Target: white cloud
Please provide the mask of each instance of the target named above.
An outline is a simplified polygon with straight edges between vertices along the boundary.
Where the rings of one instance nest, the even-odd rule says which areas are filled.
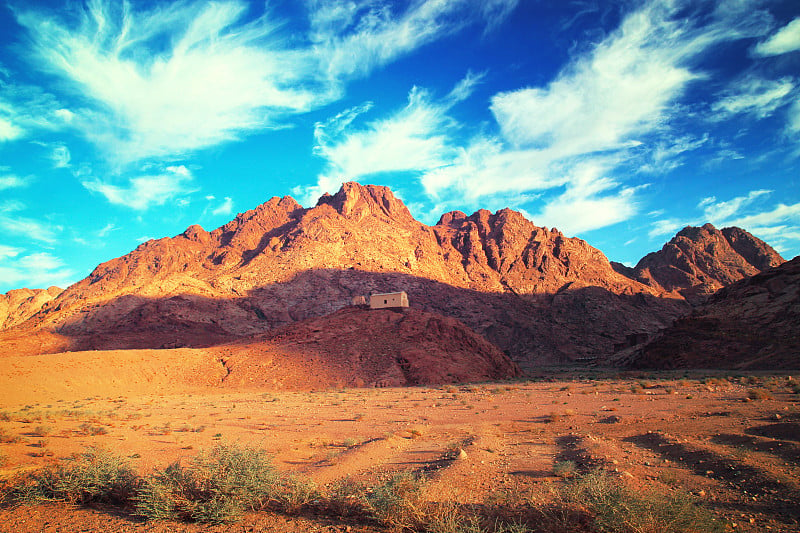
[[[66,168],[70,166],[71,155],[69,149],[64,145],[55,145],[50,156],[56,168]]]
[[[346,2],[323,0],[309,1],[312,50],[319,69],[329,80],[362,76],[392,61],[442,37],[456,32],[464,27],[479,21],[485,21],[487,32],[495,28],[510,15],[519,0],[421,0],[411,3],[409,7],[400,13],[393,13],[395,6],[370,0],[357,0]]]
[[[54,244],[57,240],[57,235],[63,230],[62,226],[40,221],[25,217],[18,216],[17,214],[0,214],[0,228],[13,235],[18,236],[48,244]],[[2,211],[6,213],[10,211]]]
[[[789,118],[787,128],[791,133],[800,133],[800,100],[796,100],[789,110]]]
[[[0,116],[0,141],[9,141],[14,140],[22,136],[23,132],[21,128],[16,125],[12,123],[9,117],[5,117]]]
[[[758,118],[763,118],[772,114],[776,109],[787,101],[794,88],[794,84],[791,78],[786,77],[779,80],[770,80],[759,78],[751,77],[744,80],[734,89],[733,93],[720,99],[712,104],[712,110],[715,114],[714,118],[718,120],[727,119],[736,114],[745,113],[754,115]]]
[[[24,138],[31,130],[44,129],[53,130],[63,126],[63,120],[55,113],[59,105],[53,96],[36,87],[9,83],[0,78],[0,142],[9,142]]]
[[[109,183],[96,178],[85,178],[80,183],[88,190],[102,194],[112,204],[125,206],[135,210],[145,210],[153,206],[162,205],[175,198],[193,192],[189,185],[193,178],[186,167],[182,166],[170,166],[158,173],[134,177],[125,186]]]
[[[494,24],[507,15],[517,0],[493,0],[490,7],[477,0],[419,0],[401,12],[369,0],[344,3],[320,0],[307,3],[312,28],[308,36],[282,35],[282,23],[272,19],[269,12],[249,21],[251,5],[241,0],[210,2],[192,0],[148,7],[104,0],[95,0],[65,16],[29,7],[14,10],[17,21],[27,29],[36,53],[32,58],[38,67],[67,80],[67,86],[89,106],[75,115],[58,105],[53,111],[103,149],[109,161],[119,166],[149,158],[171,158],[238,138],[254,131],[285,125],[286,117],[325,105],[342,95],[342,82],[368,72],[483,18]],[[0,136],[17,136],[14,123],[0,124]]]
[[[6,245],[0,244],[0,260],[11,258],[18,256],[23,251],[22,249]]]
[[[621,25],[591,49],[575,56],[553,80],[539,87],[529,87],[495,94],[490,105],[501,135],[477,134],[448,164],[431,169],[420,178],[425,190],[433,199],[456,198],[463,203],[502,194],[509,198],[525,193],[540,191],[543,204],[537,215],[545,225],[553,222],[570,232],[587,231],[626,220],[638,213],[637,188],[626,186],[622,176],[629,176],[631,167],[643,172],[667,172],[681,164],[681,154],[706,144],[708,137],[673,136],[669,122],[682,113],[677,103],[692,83],[707,76],[691,67],[696,59],[721,42],[762,34],[768,26],[762,13],[741,6],[717,11],[700,26],[697,19],[677,16],[686,3],[655,0],[624,16]],[[586,185],[595,182],[594,191]]]
[[[8,189],[11,188],[24,187],[28,185],[31,179],[21,178],[12,174],[7,175],[0,175],[0,190]]]
[[[706,134],[699,138],[696,138],[689,135],[675,138],[667,138],[662,141],[657,141],[652,145],[646,157],[650,160],[641,165],[640,170],[643,172],[665,174],[683,164],[683,159],[682,154],[695,150],[708,143],[710,137]]]
[[[116,231],[120,228],[117,228],[115,224],[111,223],[107,223],[102,229],[97,232],[98,239],[99,238],[104,238],[110,233],[114,231]]]
[[[699,76],[681,64],[696,46],[692,40],[684,41],[687,31],[679,22],[668,20],[670,13],[657,2],[628,16],[615,34],[603,41],[589,54],[576,60],[545,88],[528,88],[496,95],[492,100],[492,110],[506,139],[517,146],[552,147],[563,157],[579,154],[621,148],[636,140],[637,134],[649,132],[663,121],[670,102],[682,93],[688,82]]]
[[[746,207],[750,205],[759,198],[769,195],[773,191],[767,190],[754,190],[749,192],[747,196],[737,197],[727,201],[717,202],[715,197],[706,198],[698,206],[703,208],[703,221],[710,222],[715,225],[720,225],[729,224],[731,219],[739,213]]]
[[[214,215],[230,215],[233,210],[233,200],[229,197],[225,197],[223,202],[217,207],[210,212]]]
[[[5,258],[0,268],[0,285],[15,287],[23,284],[31,288],[43,288],[54,285],[64,287],[70,285],[75,279],[75,274],[72,270],[68,269],[61,259],[45,252],[33,253],[22,255],[22,250],[17,250],[11,258]]]
[[[618,183],[606,177],[606,167],[596,162],[588,162],[575,168],[575,175],[571,176],[565,192],[547,203],[542,211],[532,220],[540,220],[568,234],[576,234],[614,224],[626,220],[634,215],[638,210],[634,200],[635,188],[627,187],[620,188]]]
[[[651,224],[651,228],[648,232],[648,235],[651,239],[656,237],[671,236],[684,227],[693,223],[675,219],[662,219],[655,221]]]
[[[67,80],[75,92],[92,102],[92,108],[76,115],[59,112],[103,148],[110,159],[124,163],[148,157],[174,155],[231,140],[246,132],[267,127],[282,113],[308,110],[320,95],[300,87],[295,54],[274,36],[277,25],[264,16],[248,22],[242,22],[248,7],[245,2],[181,2],[139,11],[132,10],[130,5],[95,0],[77,14],[77,26],[43,11],[19,10],[15,12],[17,19],[30,33],[39,66]]]
[[[800,18],[795,18],[768,39],[758,44],[754,49],[754,53],[759,56],[773,56],[795,51],[800,50]]]
[[[787,205],[782,203],[778,203],[772,209],[754,214],[742,216],[732,219],[730,223],[744,228],[751,227],[764,227],[783,222],[793,222],[800,225],[800,203]],[[797,231],[800,226],[795,226],[792,230]]]
[[[313,200],[324,192],[333,192],[342,182],[382,172],[425,172],[450,164],[457,152],[447,131],[457,125],[448,115],[448,110],[457,103],[469,97],[473,89],[480,80],[480,76],[469,73],[446,97],[436,101],[428,91],[415,87],[409,92],[407,105],[386,118],[372,121],[357,130],[353,125],[354,121],[371,110],[373,104],[369,103],[343,111],[325,122],[316,124],[314,133],[315,141],[314,153],[327,161],[327,168],[318,178],[316,185],[305,189],[298,189],[305,201]]]

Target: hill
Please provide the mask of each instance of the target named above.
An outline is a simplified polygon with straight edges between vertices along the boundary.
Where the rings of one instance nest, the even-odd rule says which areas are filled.
[[[698,307],[688,316],[679,320],[638,353],[633,362],[633,366],[643,368],[725,368],[748,369],[800,369],[800,256],[792,260],[721,289],[704,304]]]

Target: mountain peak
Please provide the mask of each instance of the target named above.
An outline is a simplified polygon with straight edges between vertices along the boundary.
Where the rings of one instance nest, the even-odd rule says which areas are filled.
[[[317,202],[317,206],[330,205],[340,214],[348,218],[360,219],[366,216],[371,215],[395,220],[408,222],[413,221],[413,217],[403,202],[396,197],[387,186],[363,185],[352,181],[344,183],[335,195],[324,194]]]
[[[677,291],[688,298],[712,293],[721,287],[756,274],[762,270],[782,264],[785,260],[767,244],[741,228],[733,227],[719,230],[709,223],[699,226],[687,226],[678,232],[660,251],[651,253],[641,259],[634,269],[634,278],[646,284],[667,291]]]

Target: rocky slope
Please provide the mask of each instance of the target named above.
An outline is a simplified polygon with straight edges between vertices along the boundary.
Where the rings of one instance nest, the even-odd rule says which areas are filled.
[[[0,330],[7,329],[24,322],[40,310],[43,305],[58,296],[63,290],[54,286],[47,289],[29,289],[25,288],[12,290],[4,294],[0,294]]]
[[[689,306],[662,275],[641,275],[641,282],[616,271],[604,255],[586,242],[534,224],[513,210],[445,213],[434,227],[414,221],[406,206],[385,187],[347,183],[334,195],[324,195],[313,208],[305,209],[290,197],[274,198],[211,232],[194,225],[178,236],[145,242],[131,253],[99,265],[90,275],[42,306],[38,314],[0,336],[0,354],[12,343],[19,353],[38,353],[55,349],[165,348],[212,345],[257,334],[305,319],[326,315],[348,304],[352,296],[399,290],[407,291],[414,307],[459,319],[497,345],[523,367],[593,361],[602,362],[621,345],[646,338],[689,312]],[[729,247],[759,256],[746,234]],[[700,277],[683,277],[685,283],[695,283]],[[24,338],[40,339],[25,347]],[[647,272],[661,272],[653,266]]]
[[[792,260],[721,289],[709,298],[708,302],[696,308],[691,315],[679,320],[635,356],[631,365],[642,368],[685,368],[796,369],[800,367],[800,256]]]
[[[411,308],[402,311],[361,309],[354,307],[346,307],[332,314],[307,320],[277,329],[269,334],[238,343],[211,348],[224,363],[229,372],[223,384],[235,387],[310,388],[340,386],[399,386],[507,379],[519,375],[520,369],[495,346],[457,320]]]
[[[699,227],[685,227],[659,251],[648,254],[631,270],[617,269],[630,277],[661,291],[678,293],[697,304],[706,296],[729,284],[783,263],[783,258],[767,244],[740,228],[730,227],[719,230],[709,223]]]

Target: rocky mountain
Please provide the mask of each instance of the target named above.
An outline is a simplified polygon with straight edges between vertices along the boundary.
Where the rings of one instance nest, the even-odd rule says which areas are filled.
[[[25,288],[12,290],[4,294],[0,294],[0,330],[7,329],[24,322],[40,310],[43,305],[58,296],[63,290],[54,286],[47,289],[29,289]]]
[[[756,274],[763,270],[780,265],[784,262],[783,258],[767,244],[740,228],[730,227],[719,230],[709,223],[699,227],[687,226],[658,251],[645,255],[633,269],[616,269],[626,275],[660,291],[675,292],[696,303],[700,303],[704,297],[731,283]]]
[[[721,289],[688,316],[679,320],[635,355],[631,366],[643,368],[683,368],[794,369],[800,366],[800,266],[800,256],[792,260]]]
[[[684,286],[666,284],[665,276],[641,274],[641,282],[615,270],[605,256],[586,242],[534,224],[513,210],[446,213],[434,227],[416,221],[402,202],[385,187],[347,183],[334,195],[324,195],[313,208],[304,208],[290,197],[274,198],[211,232],[192,225],[182,235],[145,242],[129,254],[99,265],[88,277],[65,290],[27,321],[0,335],[0,354],[12,345],[21,354],[58,350],[209,346],[262,333],[305,319],[327,315],[347,305],[353,295],[405,290],[415,308],[456,318],[501,348],[524,369],[544,364],[603,363],[618,347],[645,339],[691,310],[679,291]],[[729,247],[757,257],[759,249],[743,233]],[[687,285],[701,279],[683,276]],[[708,255],[721,247],[705,247]],[[25,338],[38,339],[26,346]]]

